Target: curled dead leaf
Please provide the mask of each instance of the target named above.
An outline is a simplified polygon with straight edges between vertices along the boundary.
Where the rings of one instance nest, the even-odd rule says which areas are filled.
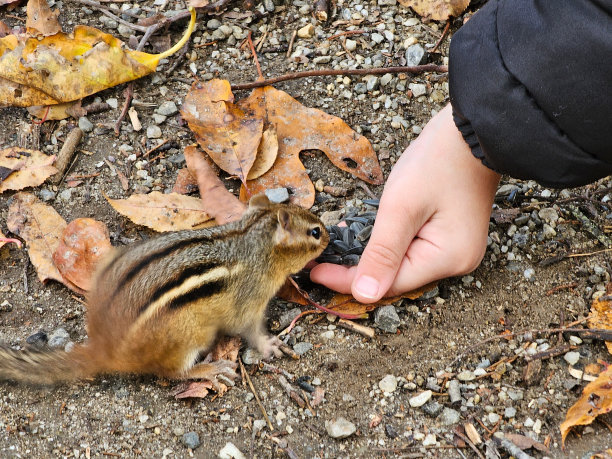
[[[276,159],[278,152],[278,137],[274,126],[270,126],[263,131],[262,137],[258,149],[255,161],[247,177],[248,180],[253,180],[259,177],[268,171],[273,165]]]
[[[105,196],[108,201],[115,210],[137,224],[145,226],[160,232],[202,228],[211,225],[211,217],[202,210],[202,202],[197,198],[174,193],[166,194],[158,192],[153,192],[148,194],[135,194],[126,199],[111,199]]]
[[[398,0],[401,5],[412,8],[419,16],[436,21],[445,21],[452,17],[456,17],[463,13],[468,6],[469,6],[470,0]]]
[[[15,147],[11,147],[0,151],[0,193],[9,190],[19,190],[28,187],[40,185],[50,176],[57,173],[57,169],[52,165],[55,160],[55,156],[48,156],[38,150],[31,150]]]
[[[80,294],[90,290],[94,272],[101,258],[107,254],[111,247],[108,229],[104,223],[90,218],[80,218],[72,221],[63,231],[59,245],[53,254],[53,261],[63,277],[67,286]]]
[[[594,299],[591,308],[591,314],[588,322],[589,328],[596,328],[612,330],[612,301],[608,300],[609,296],[608,295]],[[605,342],[607,348],[609,353],[612,353],[612,342]]]
[[[26,241],[29,257],[37,272],[38,277],[43,283],[50,279],[62,282],[62,276],[53,263],[52,256],[59,245],[62,234],[67,225],[64,219],[51,207],[40,202],[33,194],[20,192],[14,195],[11,199],[7,219],[7,225],[10,231],[14,233]]]
[[[58,20],[59,10],[53,11],[49,6],[46,0],[28,0],[27,9],[26,29],[28,34],[35,37],[41,37],[53,35],[61,31],[61,26]]]

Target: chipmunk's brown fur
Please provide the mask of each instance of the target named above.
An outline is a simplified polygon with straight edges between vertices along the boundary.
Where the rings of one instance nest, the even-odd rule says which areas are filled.
[[[217,374],[235,375],[235,365],[228,362],[196,363],[199,356],[209,349],[219,334],[241,335],[267,357],[278,352],[279,341],[264,333],[263,322],[267,304],[289,275],[298,271],[309,261],[322,252],[329,239],[324,226],[317,217],[305,210],[293,205],[271,204],[262,194],[252,199],[248,210],[241,220],[217,227],[199,230],[170,233],[113,253],[97,271],[93,289],[88,296],[88,341],[70,351],[18,351],[0,347],[0,379],[46,384],[113,372],[153,374],[176,379],[205,378],[214,381]]]

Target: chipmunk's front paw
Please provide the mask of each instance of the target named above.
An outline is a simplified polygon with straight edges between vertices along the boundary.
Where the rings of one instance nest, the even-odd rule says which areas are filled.
[[[268,360],[274,357],[282,357],[283,354],[279,347],[284,344],[278,337],[274,336],[262,336],[258,343],[257,349],[262,355],[264,360]]]

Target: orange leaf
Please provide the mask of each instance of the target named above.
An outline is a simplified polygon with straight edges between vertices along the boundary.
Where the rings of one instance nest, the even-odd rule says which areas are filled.
[[[368,140],[354,131],[343,121],[320,110],[306,107],[287,94],[272,87],[268,86],[254,90],[248,98],[238,102],[238,106],[276,128],[278,139],[278,155],[272,168],[262,176],[247,183],[249,195],[254,195],[269,189],[284,187],[291,189],[292,193],[291,201],[303,207],[310,208],[314,202],[315,195],[313,186],[299,157],[300,150],[322,150],[335,166],[356,176],[370,183],[379,184],[383,183],[383,175],[375,153]],[[247,200],[247,193],[243,186],[240,199]]]
[[[262,136],[263,128],[263,119],[252,116],[233,104],[234,98],[227,80],[214,79],[198,87],[199,83],[194,85],[186,96],[181,112],[183,117],[188,123],[190,128],[194,133],[199,144],[219,167],[231,175],[238,176],[242,182],[246,182],[250,170],[253,165]]]
[[[58,247],[53,254],[53,261],[65,280],[68,287],[80,293],[90,290],[93,275],[99,261],[111,248],[108,229],[105,224],[90,218],[80,218],[72,221],[64,230]]]
[[[247,207],[242,203],[231,193],[227,190],[212,168],[205,156],[198,150],[197,146],[192,145],[186,147],[184,151],[185,160],[188,168],[197,179],[202,199],[201,204],[202,208],[219,224],[223,224],[240,218]]]
[[[195,382],[186,383],[179,385],[173,392],[176,399],[191,398],[205,398],[209,391],[209,390],[213,388],[213,384],[209,381],[193,381]]]
[[[410,7],[419,15],[426,18],[437,21],[445,21],[451,17],[458,17],[469,6],[470,0],[399,0],[400,4],[406,7]]]
[[[27,6],[27,12],[26,29],[28,34],[35,37],[42,37],[56,34],[62,30],[59,22],[57,18],[59,15],[59,10],[53,11],[48,5],[46,0],[29,0]]]
[[[588,322],[589,327],[611,330],[612,328],[612,301],[603,298],[608,298],[608,296],[601,297],[594,300],[591,307],[591,317]],[[606,346],[609,352],[612,353],[612,342],[605,342]]]
[[[160,232],[202,228],[210,225],[211,217],[202,210],[202,202],[197,198],[174,193],[166,194],[158,192],[152,192],[148,194],[135,194],[126,199],[113,200],[105,196],[108,201],[115,210],[137,224],[145,226]]]
[[[247,179],[250,180],[254,180],[268,171],[273,165],[276,159],[278,151],[278,137],[274,126],[270,126],[263,131],[262,138],[258,148],[254,164],[249,172]]]
[[[0,151],[0,169],[13,170],[4,180],[0,180],[0,193],[9,190],[19,190],[28,187],[39,185],[44,182],[46,178],[56,173],[57,169],[52,165],[55,160],[55,156],[48,156],[37,150],[29,150],[16,147],[13,147]]]
[[[65,220],[51,207],[42,203],[32,194],[22,192],[15,194],[12,198],[7,218],[7,225],[10,231],[18,235],[26,241],[29,257],[37,272],[40,281],[44,283],[49,279],[63,281],[61,274],[53,263],[52,256],[59,245],[62,233],[67,226]]]
[[[579,425],[586,425],[590,424],[600,415],[608,413],[612,411],[612,365],[602,372],[596,380],[588,384],[584,389],[581,398],[568,410],[565,420],[560,427],[563,444],[572,427]]]

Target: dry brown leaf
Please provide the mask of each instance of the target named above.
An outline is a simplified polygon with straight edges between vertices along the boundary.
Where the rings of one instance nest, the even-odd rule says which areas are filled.
[[[242,182],[246,182],[250,170],[254,162],[262,136],[263,128],[263,119],[259,117],[254,117],[234,104],[234,98],[227,80],[215,79],[205,83],[196,83],[188,93],[182,106],[181,114],[195,135],[198,143],[221,169],[232,175],[239,177]]]
[[[41,39],[24,36],[10,35],[0,39],[0,106],[20,106],[51,105],[78,100],[107,88],[139,78],[155,71],[160,58],[165,57],[181,48],[187,40],[195,23],[195,10],[187,33],[168,53],[154,55],[127,49],[120,40],[99,30],[85,26],[77,25],[71,35],[59,32]]]
[[[7,218],[7,225],[10,231],[16,234],[26,241],[29,257],[37,272],[39,280],[43,283],[50,279],[62,282],[62,276],[53,263],[52,256],[59,245],[62,233],[67,225],[64,219],[51,207],[40,202],[33,194],[21,192],[16,194],[12,197]]]
[[[306,107],[287,94],[272,87],[267,86],[254,90],[249,97],[236,103],[245,111],[275,127],[279,141],[277,158],[273,166],[268,172],[256,179],[247,182],[248,194],[243,186],[240,199],[245,200],[251,196],[273,188],[287,187],[292,191],[291,202],[309,209],[314,202],[315,194],[313,185],[299,157],[299,153],[304,150],[322,150],[335,166],[356,176],[370,183],[379,184],[383,183],[383,175],[375,153],[368,140],[354,131],[342,120],[317,109]]]
[[[504,433],[505,438],[506,438],[516,445],[519,449],[523,450],[533,448],[543,452],[548,452],[548,448],[543,444],[529,437],[523,435],[510,433]]]
[[[48,5],[46,0],[28,0],[27,11],[26,29],[28,34],[34,37],[41,37],[53,35],[61,31],[61,26],[58,20],[59,10],[53,11]]]
[[[445,21],[452,17],[456,17],[463,13],[468,6],[469,6],[470,0],[399,0],[399,3],[404,6],[412,8],[419,16],[436,21]]]
[[[71,116],[76,119],[87,114],[86,110],[82,108],[80,99],[76,101],[53,105],[41,106],[39,105],[27,107],[27,111],[32,115],[40,119],[49,120],[60,120],[65,119]]]
[[[273,165],[276,159],[278,152],[278,139],[275,127],[274,126],[270,126],[263,131],[262,138],[258,148],[256,159],[247,177],[248,180],[253,180],[259,177],[268,171]]]
[[[0,151],[0,193],[9,190],[19,190],[28,187],[40,185],[50,176],[57,173],[57,169],[52,165],[55,160],[55,156],[48,156],[37,150],[31,150],[15,147],[11,147],[4,150]],[[13,172],[7,174],[8,170]],[[7,177],[2,180],[3,176]]]
[[[193,381],[195,382],[184,383],[178,386],[173,390],[173,394],[176,399],[193,398],[205,398],[211,389],[213,389],[213,384],[209,381]]]
[[[0,21],[0,38],[2,38],[6,36],[11,34],[12,32],[10,27],[6,25],[3,21]]]
[[[603,298],[608,298],[608,296],[602,297],[593,300],[591,308],[591,315],[588,324],[590,328],[595,328],[612,330],[612,301]],[[609,353],[612,353],[612,342],[605,342],[607,348]]]
[[[179,169],[175,183],[172,190],[173,193],[184,194],[189,194],[198,190],[198,186],[197,182],[195,178],[187,168]]]
[[[611,448],[601,452],[592,455],[590,459],[612,459],[612,448]]]
[[[432,283],[417,289],[398,296],[383,298],[376,303],[366,304],[358,302],[352,295],[342,294],[336,294],[330,301],[326,307],[340,313],[361,316],[366,319],[367,313],[381,306],[384,306],[398,301],[402,299],[409,299],[414,300],[419,298],[432,289],[438,284],[436,283]]]
[[[79,293],[83,293],[90,290],[93,276],[97,265],[101,258],[111,250],[111,246],[108,229],[104,223],[90,218],[79,218],[70,222],[63,232],[59,245],[53,254],[53,261],[65,280],[65,285]]]
[[[612,364],[605,371],[601,373],[597,379],[586,386],[581,397],[568,411],[564,422],[559,426],[562,434],[562,442],[564,443],[568,434],[574,426],[591,424],[598,416],[612,411]]]
[[[307,305],[309,304],[305,297],[303,296],[289,280],[287,280],[276,294],[277,297],[289,302],[295,303],[301,305]]]
[[[226,336],[221,338],[211,352],[212,361],[225,360],[233,362],[237,362],[238,355],[241,345],[241,338],[236,336],[230,337]]]
[[[152,192],[148,194],[135,194],[126,199],[111,199],[105,196],[111,205],[116,211],[130,219],[134,223],[145,226],[160,232],[203,228],[211,225],[211,217],[202,210],[202,202],[197,198],[174,193],[166,194],[158,192]]]
[[[222,224],[239,219],[246,209],[246,206],[237,199],[233,194],[228,191],[213,170],[211,166],[203,154],[198,149],[194,144],[185,148],[184,153],[186,163],[188,168],[197,179],[202,200],[200,204],[202,209],[215,220],[218,224]]]

